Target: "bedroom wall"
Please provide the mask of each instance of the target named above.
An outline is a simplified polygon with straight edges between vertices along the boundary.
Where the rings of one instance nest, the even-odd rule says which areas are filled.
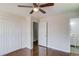
[[[71,37],[71,42],[70,40],[71,45],[74,45],[75,47],[75,45],[78,46],[79,46],[79,25],[78,27],[79,23],[79,18],[71,18],[70,20],[71,32],[70,31]]]
[[[22,20],[26,19],[25,18],[19,17],[19,16],[8,13],[4,12],[0,12],[0,55],[3,55],[14,51],[22,48],[22,41],[21,43],[22,39],[22,25],[21,24]]]
[[[72,12],[60,13],[55,15],[51,15],[50,16],[49,15],[46,17],[40,19],[40,24],[41,25],[39,29],[40,33],[42,33],[42,34],[39,34],[39,36],[41,40],[43,43],[40,43],[40,45],[45,46],[46,42],[47,39],[48,39],[48,42],[47,43],[48,46],[46,46],[53,49],[57,49],[57,50],[64,51],[64,52],[70,52],[70,25],[69,22],[70,22],[70,18],[79,17],[79,15],[78,12],[74,12],[73,10]],[[44,34],[45,32],[44,32],[45,24],[48,23],[48,34],[47,35],[48,35],[48,38],[46,38],[46,34]],[[44,26],[42,29],[42,26]],[[42,25],[41,23],[43,23]],[[42,30],[43,29],[43,30]],[[44,34],[44,35],[43,34]]]
[[[61,14],[59,15],[57,15],[50,18],[47,19],[49,19],[48,24],[48,47],[56,49],[62,51],[69,52],[69,45],[70,41],[69,36],[69,20],[65,15]]]
[[[32,33],[31,29],[32,29],[31,16],[29,15],[25,17],[27,18],[24,20],[23,19],[21,23],[22,25],[22,48],[28,47],[26,48],[32,49]]]
[[[47,32],[46,34],[46,25],[47,23],[45,19],[41,19],[39,23],[39,37],[38,35],[39,41],[39,45],[46,46],[47,37],[46,36]]]
[[[43,36],[43,37],[40,38],[42,40],[42,42],[46,43],[47,44],[47,47],[52,48],[52,49],[56,49],[61,51],[69,52],[69,42],[71,41],[69,40],[69,27],[68,24],[69,24],[69,21],[68,18],[66,18],[66,16],[62,14],[56,15],[55,16],[50,16],[43,19],[42,20],[45,20],[43,22],[45,21],[48,22],[48,33],[47,34],[48,34],[48,38],[47,39],[48,39],[48,42],[46,43],[46,35],[45,34],[43,35],[43,34],[40,34],[40,36]],[[40,28],[40,30],[46,27],[44,26],[44,22]],[[45,46],[44,44],[39,44]],[[44,31],[42,30],[43,32],[40,33],[44,33]],[[42,28],[43,25],[44,27]],[[47,21],[46,20],[47,20]],[[45,35],[45,36],[44,36]]]

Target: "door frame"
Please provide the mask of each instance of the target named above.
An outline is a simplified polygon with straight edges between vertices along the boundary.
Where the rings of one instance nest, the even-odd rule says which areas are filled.
[[[33,17],[34,19],[31,18],[31,46],[33,49],[33,22],[37,22],[38,24],[38,38],[39,36],[39,20]],[[39,42],[39,39],[38,40]]]
[[[31,17],[31,46],[33,49],[33,22],[37,22],[38,24],[38,45],[39,43],[39,26],[40,22],[39,24],[40,20],[35,18],[36,19],[32,19]],[[46,22],[46,47],[48,47],[48,22]]]

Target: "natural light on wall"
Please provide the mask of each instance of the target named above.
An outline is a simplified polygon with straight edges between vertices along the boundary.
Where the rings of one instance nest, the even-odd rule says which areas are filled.
[[[74,20],[73,22],[72,20],[70,23],[71,26],[74,26],[75,24]]]

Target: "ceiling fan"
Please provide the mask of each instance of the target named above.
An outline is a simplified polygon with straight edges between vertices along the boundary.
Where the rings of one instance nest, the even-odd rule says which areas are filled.
[[[46,12],[40,8],[52,6],[54,6],[54,3],[48,3],[40,5],[38,4],[40,3],[33,3],[33,6],[28,6],[22,5],[18,5],[18,7],[24,7],[33,8],[30,13],[31,15],[34,11],[35,12],[39,11],[42,12],[44,15]]]

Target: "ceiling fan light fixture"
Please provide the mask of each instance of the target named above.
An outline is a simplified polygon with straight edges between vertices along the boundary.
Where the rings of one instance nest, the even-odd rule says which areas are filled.
[[[34,11],[35,12],[39,11],[39,8],[35,8],[33,9]]]
[[[44,7],[54,6],[54,3],[45,3],[40,5],[39,3],[37,4],[38,3],[33,3],[33,6],[28,6],[22,5],[18,5],[18,7],[25,7],[32,8],[31,12],[28,14],[32,14],[34,12],[38,12],[39,11],[43,13],[44,14],[47,12],[41,9]]]

